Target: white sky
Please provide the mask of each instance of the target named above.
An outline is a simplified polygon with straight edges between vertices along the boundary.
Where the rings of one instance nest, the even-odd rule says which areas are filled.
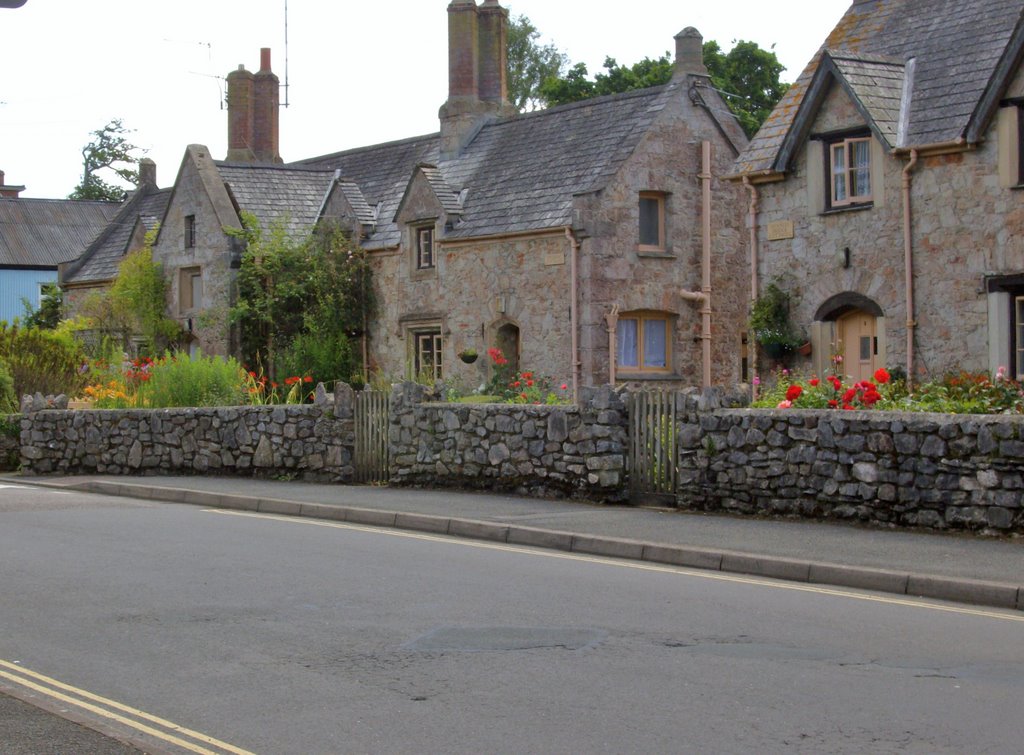
[[[5,68],[0,80],[0,165],[8,184],[28,186],[22,196],[64,198],[80,180],[81,150],[92,132],[117,117],[133,130],[132,138],[157,164],[159,185],[171,186],[187,143],[203,143],[220,159],[226,154],[226,111],[221,110],[223,77],[241,63],[252,72],[259,68],[259,48],[272,47],[273,69],[285,83],[285,0],[30,0],[20,9],[0,9],[0,42]],[[447,0],[288,0],[288,108],[281,111],[280,154],[288,161],[437,131],[437,111],[447,96]],[[616,7],[611,4],[562,0],[503,0],[514,16],[523,14],[574,62],[585,62],[592,76],[608,54],[624,65],[675,50],[673,35],[691,25],[727,50],[740,38],[774,49],[787,69],[782,78],[792,82],[848,6],[851,0],[789,0],[784,3],[743,0],[700,2],[654,0]]]

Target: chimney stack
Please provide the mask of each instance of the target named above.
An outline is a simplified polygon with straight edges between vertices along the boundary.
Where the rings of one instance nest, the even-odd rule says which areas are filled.
[[[495,0],[486,0],[479,8],[474,0],[452,0],[448,7],[449,29],[449,96],[439,113],[441,129],[440,158],[444,160],[455,158],[486,123],[500,116],[513,115],[514,111],[507,100],[507,80],[506,73],[508,12]]]
[[[675,36],[676,50],[673,75],[678,76],[690,74],[704,76],[709,76],[708,71],[703,62],[703,37],[695,27],[687,27]]]
[[[0,197],[5,198],[17,199],[20,192],[24,191],[26,187],[23,185],[13,186],[15,185],[6,185],[5,180],[5,175],[4,171],[0,170]]]
[[[151,158],[141,158],[138,164],[138,185],[140,189],[146,187],[157,188],[156,169],[156,164]]]
[[[227,161],[234,162],[282,163],[279,151],[279,79],[271,70],[271,52],[269,48],[261,48],[260,69],[255,75],[246,70],[242,64],[228,75],[228,148]]]

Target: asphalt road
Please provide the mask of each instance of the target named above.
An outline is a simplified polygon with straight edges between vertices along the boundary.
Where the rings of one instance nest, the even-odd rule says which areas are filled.
[[[60,693],[62,707],[153,750],[281,753],[442,752],[1018,752],[1024,737],[1024,617],[1018,612],[991,610],[437,537],[414,533],[24,488],[0,489],[0,684],[45,699]]]

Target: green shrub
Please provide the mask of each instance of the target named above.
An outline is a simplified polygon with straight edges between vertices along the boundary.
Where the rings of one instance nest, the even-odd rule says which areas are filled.
[[[86,363],[86,357],[81,347],[71,336],[53,331],[22,327],[17,324],[9,325],[5,322],[0,322],[0,357],[6,361],[12,379],[15,396],[38,393],[57,395],[62,393],[71,396],[78,394],[87,382],[87,377],[81,367]]]
[[[237,406],[248,403],[245,390],[246,374],[238,362],[232,358],[208,357],[198,354],[194,357],[180,353],[169,353],[153,362],[147,370],[147,377],[139,382],[133,402],[134,406],[152,408],[185,407]]]
[[[322,382],[329,386],[336,381],[346,381],[353,373],[358,372],[359,364],[353,355],[350,342],[344,333],[339,332],[327,335],[305,333],[298,335],[280,355],[276,367],[276,377],[279,382],[283,382],[286,378],[296,376],[311,376],[313,385]]]
[[[13,379],[4,359],[0,358],[0,415],[18,412],[19,407],[18,394],[15,392]]]

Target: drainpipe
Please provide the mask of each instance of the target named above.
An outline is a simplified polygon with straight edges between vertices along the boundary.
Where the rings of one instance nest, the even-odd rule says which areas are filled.
[[[578,304],[578,255],[580,247],[580,243],[574,235],[571,227],[565,227],[565,234],[570,244],[570,307],[571,341],[572,383],[572,397],[574,403],[578,403],[579,394],[580,368],[578,328],[579,323]]]
[[[759,193],[756,187],[750,180],[749,176],[744,175],[741,181],[750,193],[749,214],[749,242],[751,257],[751,302],[756,301],[759,292],[758,281],[758,239],[757,226]],[[748,332],[747,338],[748,354],[751,378],[757,375],[757,346],[754,340],[753,333]],[[757,399],[757,388],[756,383],[753,387],[753,397]]]
[[[701,303],[702,327],[701,339],[702,343],[702,385],[706,388],[711,386],[711,344],[712,340],[711,327],[711,193],[711,142],[702,141],[702,171],[699,177],[702,183],[702,287],[700,292],[681,291],[680,296],[685,300]]]
[[[918,160],[918,150],[912,148],[909,161],[902,172],[903,226],[905,266],[906,343],[906,360],[907,388],[913,388],[913,355],[914,333],[916,326],[914,315],[913,266],[911,198],[912,172]]]
[[[614,386],[617,378],[617,324],[619,317],[619,307],[616,303],[605,317],[609,335],[609,384]]]

